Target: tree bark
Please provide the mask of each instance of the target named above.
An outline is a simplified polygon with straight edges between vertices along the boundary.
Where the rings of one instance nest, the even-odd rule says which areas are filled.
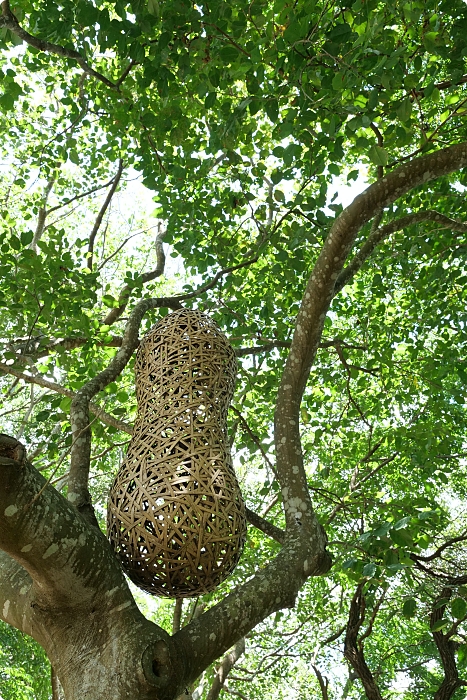
[[[374,677],[367,664],[364,655],[362,641],[358,639],[359,632],[365,617],[365,601],[362,591],[363,585],[359,584],[351,602],[344,646],[344,655],[362,683],[368,700],[383,700],[382,696]]]
[[[61,700],[60,685],[60,683],[53,667],[51,667],[51,678],[52,696],[52,700]]]
[[[293,606],[295,597],[305,578],[297,548],[283,550],[275,565],[271,564],[243,586],[171,637],[139,612],[126,583],[120,565],[103,534],[86,519],[43,478],[26,459],[24,447],[14,438],[0,434],[0,560],[0,618],[34,637],[45,649],[61,683],[67,700],[96,700],[96,688],[99,688],[99,700],[125,700],[129,697],[141,700],[172,700],[185,690],[205,668],[267,615],[286,606]],[[329,565],[318,551],[312,563],[312,571],[317,574]]]
[[[119,375],[130,359],[138,341],[139,325],[146,310],[166,305],[180,304],[181,297],[170,300],[143,299],[132,311],[120,348],[108,367],[82,386],[73,399],[71,414],[73,443],[69,491],[71,501],[66,500],[28,463],[21,443],[7,436],[0,436],[0,565],[0,618],[33,636],[46,650],[64,689],[66,700],[173,700],[213,662],[274,611],[294,605],[297,594],[308,577],[325,573],[330,567],[325,534],[313,510],[304,467],[299,427],[299,410],[306,383],[318,349],[326,315],[335,292],[335,283],[354,244],[357,232],[381,210],[414,187],[467,166],[467,144],[463,143],[407,163],[371,185],[334,222],[313,270],[304,295],[277,398],[275,420],[276,469],[282,490],[286,520],[285,544],[277,556],[248,581],[172,636],[141,615],[129,590],[119,564],[102,532],[95,526],[87,486],[90,455],[89,401]],[[359,616],[347,628],[346,657],[360,668],[368,698],[382,700],[378,688],[371,688],[357,639]],[[362,598],[355,597],[353,614],[357,614]],[[14,23],[8,15],[8,3],[2,3],[5,18]],[[203,289],[212,288],[225,270]],[[247,261],[229,270],[233,271],[251,263]]]
[[[229,653],[225,655],[218,667],[213,682],[206,698],[206,700],[218,700],[220,693],[223,688],[228,675],[240,657],[245,651],[245,640],[243,637]]]
[[[467,684],[464,680],[460,679],[456,663],[455,646],[449,635],[442,630],[432,631],[433,638],[438,650],[444,672],[444,679],[434,696],[434,700],[450,700],[457,689]],[[434,603],[430,619],[430,628],[433,628],[436,622],[443,618],[447,604],[438,605],[442,599],[449,601],[452,596],[452,589],[449,587],[444,587]]]

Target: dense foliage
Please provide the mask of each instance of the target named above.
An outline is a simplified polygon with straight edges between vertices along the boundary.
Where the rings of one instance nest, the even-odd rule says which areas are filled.
[[[209,312],[230,338],[240,360],[239,381],[229,420],[236,465],[248,506],[283,528],[280,487],[275,474],[273,432],[275,398],[306,282],[332,224],[355,193],[415,157],[467,140],[467,5],[460,0],[357,0],[352,4],[323,0],[188,3],[183,0],[29,2],[2,3],[0,26],[1,221],[0,272],[2,431],[23,439],[38,468],[65,494],[71,444],[69,413],[73,393],[106,366],[118,347],[128,312],[139,298],[178,296],[181,304]],[[241,697],[404,698],[463,698],[460,681],[449,694],[439,694],[448,675],[443,655],[446,648],[467,680],[467,620],[465,435],[467,367],[465,172],[460,171],[420,185],[382,211],[358,233],[355,251],[371,239],[376,243],[333,299],[301,406],[301,433],[310,490],[335,563],[326,578],[308,580],[293,611],[279,612],[253,631],[224,688]],[[107,489],[130,438],[118,420],[130,425],[136,413],[131,363],[95,400],[106,415],[93,421],[92,496],[103,525]],[[6,698],[47,697],[44,682],[29,677],[48,673],[41,656],[20,636],[0,629],[0,694]],[[264,565],[280,545],[251,526],[246,551],[234,575],[215,593],[196,603],[204,609]],[[164,601],[147,612],[171,630],[171,604]],[[141,335],[171,306],[163,303],[144,317]],[[213,669],[208,669],[195,692],[206,699],[212,684]],[[170,254],[162,274],[160,240]],[[185,604],[182,622],[194,614],[194,604]],[[14,672],[4,676],[5,653]]]

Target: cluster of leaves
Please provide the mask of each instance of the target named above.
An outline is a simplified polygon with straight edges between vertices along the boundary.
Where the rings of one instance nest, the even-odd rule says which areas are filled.
[[[74,59],[18,45],[16,34],[1,28],[0,124],[9,137],[2,145],[0,280],[0,320],[4,361],[20,372],[28,367],[73,391],[107,365],[124,322],[102,323],[109,309],[117,307],[121,289],[128,284],[132,299],[180,291],[175,280],[142,285],[140,273],[156,266],[153,221],[141,204],[131,216],[115,214],[130,208],[136,171],[154,196],[174,256],[183,259],[188,293],[224,268],[251,262],[223,277],[216,286],[187,302],[212,314],[237,349],[276,344],[276,348],[243,357],[230,422],[242,486],[249,506],[282,526],[280,491],[274,471],[273,424],[274,401],[305,282],[331,224],[342,209],[343,183],[368,182],[415,155],[466,139],[467,6],[462,1],[320,2],[224,2],[196,5],[180,0],[142,2],[19,0],[12,7],[21,25],[40,40],[79,51],[101,78],[83,72]],[[430,698],[443,677],[431,632],[453,633],[459,668],[465,663],[465,590],[458,587],[436,629],[430,629],[430,614],[439,594],[439,572],[456,577],[465,564],[460,549],[432,575],[416,567],[446,539],[463,532],[463,522],[466,385],[465,236],[434,222],[416,223],[383,242],[352,284],[335,297],[302,406],[302,433],[311,493],[328,535],[335,564],[327,579],[308,582],[294,611],[276,615],[247,639],[247,659],[230,684],[249,697],[295,697],[320,688],[314,665],[330,678],[334,697],[360,698],[361,686],[347,679],[341,645],[355,588],[362,584],[369,617],[376,615],[364,646],[370,668],[376,669],[381,689],[392,693],[402,671],[414,699]],[[68,417],[71,398],[43,389],[30,390],[3,376],[4,431],[23,436],[46,475],[63,485],[71,439]],[[414,190],[384,212],[382,223],[431,209],[456,219],[464,218],[465,173]],[[103,516],[108,485],[120,461],[128,435],[95,420],[92,487],[99,514]],[[209,606],[267,562],[280,546],[252,529],[239,567],[231,578],[199,604]],[[127,188],[98,234],[99,254],[88,268],[89,232],[121,157],[127,170]],[[136,410],[130,365],[98,398],[106,411],[131,423]],[[170,606],[165,600],[153,614],[170,631]],[[11,636],[7,644],[15,658],[30,651]],[[144,232],[135,247],[119,246],[139,228]],[[37,245],[33,245],[42,212],[48,212]],[[166,308],[144,318],[143,333]],[[357,247],[369,236],[369,226],[358,235]],[[212,669],[205,676],[204,697],[210,684]]]
[[[4,700],[49,700],[50,694],[50,665],[42,648],[29,637],[21,633],[0,621],[0,691]]]

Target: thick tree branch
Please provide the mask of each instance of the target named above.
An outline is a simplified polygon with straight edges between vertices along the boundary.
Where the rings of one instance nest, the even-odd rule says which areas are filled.
[[[93,255],[95,239],[101,225],[104,216],[108,208],[120,182],[123,170],[123,160],[119,158],[117,172],[113,179],[111,187],[99,212],[89,238],[87,258],[87,265],[90,270],[92,270],[93,262]]]
[[[321,551],[303,565],[303,553],[296,548],[289,546],[284,546],[275,559],[257,572],[255,576],[196,619],[184,627],[173,637],[174,643],[184,650],[187,658],[187,684],[195,680],[205,668],[250,631],[261,621],[274,612],[287,607],[293,607],[297,593],[306,578],[322,574],[329,570],[329,557]],[[307,552],[309,547],[303,547]]]
[[[129,594],[122,571],[103,534],[97,529],[91,528],[69,503],[34,469],[27,459],[24,447],[13,438],[0,434],[0,467],[2,486],[0,490],[0,548],[16,560],[25,569],[40,588],[42,594],[51,600],[58,595],[58,600],[69,599],[71,605],[78,600],[85,601],[94,595],[93,590],[101,591],[109,584],[100,580],[102,570],[106,570],[110,579],[125,592],[125,601]],[[48,512],[53,513],[54,517],[43,517]]]
[[[38,38],[30,34],[21,27],[17,19],[11,10],[9,0],[2,0],[1,5],[2,14],[0,17],[0,26],[9,30],[27,44],[41,51],[61,56],[75,61],[82,69],[87,74],[92,76],[107,86],[118,91],[118,86],[106,77],[92,68],[78,51],[66,48]]]
[[[0,613],[7,622],[32,635],[45,649],[64,686],[65,696],[74,697],[69,684],[77,683],[82,697],[94,698],[96,684],[105,679],[112,697],[117,663],[120,673],[128,673],[135,692],[127,693],[132,697],[155,697],[156,689],[171,686],[178,689],[183,670],[183,663],[166,632],[144,618],[138,609],[125,580],[120,564],[101,531],[91,526],[32,466],[25,457],[25,448],[14,439],[0,434],[0,550],[0,580]],[[88,654],[99,654],[102,662],[96,679],[95,666],[89,673]],[[76,649],[82,649],[84,634],[86,638],[86,654],[76,654]]]
[[[51,678],[52,696],[52,700],[60,700],[60,685],[58,677],[53,667],[51,667]]]
[[[434,210],[427,210],[405,216],[395,220],[371,232],[368,238],[348,265],[340,274],[336,282],[335,289],[335,295],[346,285],[350,282],[366,261],[371,255],[379,243],[380,243],[391,234],[397,231],[402,230],[412,225],[423,222],[432,222],[441,224],[444,228],[449,228],[453,231],[467,233],[467,224],[450,218]]]
[[[319,532],[309,496],[303,462],[299,426],[301,400],[320,341],[326,315],[335,292],[336,283],[360,229],[383,209],[410,190],[431,180],[460,169],[467,165],[467,142],[432,153],[400,166],[374,183],[356,198],[335,220],[324,243],[307,285],[297,319],[291,347],[286,363],[277,398],[275,416],[275,438],[277,469],[283,493],[287,527],[291,531],[299,521],[308,530],[307,536],[312,545],[319,549]]]
[[[32,579],[24,568],[8,554],[0,549],[0,619],[9,624],[31,635],[32,631],[28,615],[31,605],[31,597]],[[0,470],[2,469],[0,460]]]

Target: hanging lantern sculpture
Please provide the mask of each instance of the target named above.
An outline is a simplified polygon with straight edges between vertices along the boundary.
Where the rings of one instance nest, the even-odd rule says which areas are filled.
[[[150,593],[172,597],[196,596],[213,590],[234,570],[242,551],[246,534],[245,506],[232,465],[226,427],[227,411],[235,387],[236,360],[230,344],[215,323],[201,312],[183,309],[170,314],[157,323],[141,343],[136,356],[135,370],[138,413],[127,455],[111,488],[108,507],[108,537],[127,574],[134,583]]]

